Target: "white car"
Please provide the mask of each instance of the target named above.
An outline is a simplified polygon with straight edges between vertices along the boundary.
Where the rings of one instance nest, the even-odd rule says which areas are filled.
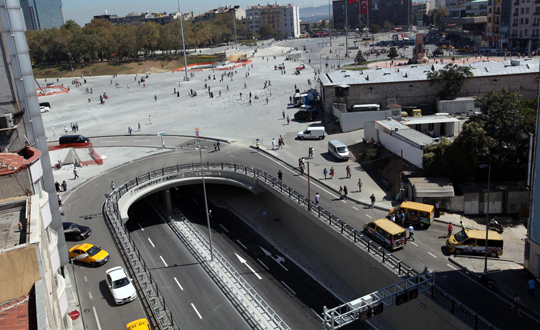
[[[125,304],[134,300],[137,296],[135,287],[132,283],[132,279],[127,276],[126,273],[122,267],[118,266],[107,270],[106,273],[106,279],[108,287],[117,305]]]
[[[45,106],[40,106],[40,111],[41,113],[45,113],[50,111],[50,108]]]

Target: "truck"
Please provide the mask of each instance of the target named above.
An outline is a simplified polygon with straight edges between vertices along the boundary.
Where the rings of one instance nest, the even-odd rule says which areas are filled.
[[[315,89],[311,89],[309,90],[304,92],[300,92],[298,91],[294,94],[293,99],[293,103],[295,107],[299,107],[302,105],[315,105],[317,97],[318,97],[318,93]]]

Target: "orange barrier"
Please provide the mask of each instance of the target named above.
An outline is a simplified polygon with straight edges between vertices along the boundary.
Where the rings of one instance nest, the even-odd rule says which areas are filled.
[[[46,96],[69,92],[69,89],[65,87],[61,86],[45,86],[47,87],[38,88],[36,89],[38,96]]]

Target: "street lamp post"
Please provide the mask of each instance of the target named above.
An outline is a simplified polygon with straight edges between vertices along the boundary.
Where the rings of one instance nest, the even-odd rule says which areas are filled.
[[[202,177],[203,183],[203,189],[205,204],[207,223],[209,233],[210,253],[210,261],[213,261],[213,252],[212,237],[211,232],[210,221],[209,217],[211,213],[208,209],[207,197],[205,183],[205,179],[203,166],[202,159],[202,147],[198,145],[197,149],[199,149],[200,156],[201,170]]]
[[[185,65],[184,67],[185,69],[185,80],[187,81],[189,80],[188,76],[187,57],[185,46],[185,40],[183,30],[183,16],[180,11],[180,7],[179,0],[177,0],[178,2],[178,10],[180,17],[181,30],[182,38],[183,53]]]
[[[68,52],[67,54],[69,59],[70,59],[70,64],[72,75],[73,80],[74,78],[74,73],[72,63],[72,57],[71,53]]]
[[[235,48],[238,49],[237,39],[236,24],[236,9],[240,7],[238,6],[233,6],[233,22],[235,38]]]
[[[483,164],[479,166],[481,167],[479,168],[488,168],[488,190],[486,219],[486,229],[485,250],[485,259],[484,272],[485,278],[487,281],[488,275],[488,268],[487,264],[488,258],[488,246],[489,224],[489,210],[490,204],[489,206],[490,200],[490,183],[491,169],[491,165],[489,164]]]
[[[332,31],[331,22],[331,0],[329,0],[329,23],[328,21],[329,27],[329,33],[330,43],[330,47],[332,47],[332,40],[331,29]]]

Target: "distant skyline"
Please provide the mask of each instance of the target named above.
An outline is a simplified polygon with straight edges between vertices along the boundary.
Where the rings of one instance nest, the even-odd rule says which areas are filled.
[[[63,0],[63,12],[64,20],[73,20],[82,26],[90,22],[93,16],[105,14],[105,9],[110,14],[115,14],[121,16],[125,15],[131,12],[165,12],[169,13],[178,11],[178,2],[174,0],[163,0],[154,2],[145,0],[117,1],[95,0],[90,1],[82,0]],[[243,10],[248,6],[259,5],[264,5],[268,3],[282,5],[292,4],[302,8],[309,7],[315,7],[329,4],[329,0],[299,0],[295,1],[289,0],[268,1],[256,0],[242,0],[229,3],[226,3],[221,0],[207,0],[195,2],[180,0],[180,8],[182,12],[192,12],[196,15],[220,6],[231,5],[239,5]]]

